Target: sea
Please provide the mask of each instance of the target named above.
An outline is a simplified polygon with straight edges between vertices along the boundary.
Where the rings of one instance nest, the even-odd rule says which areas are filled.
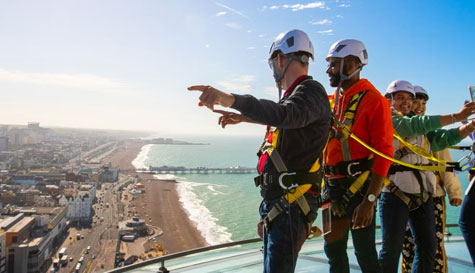
[[[261,200],[259,189],[254,186],[253,178],[257,173],[251,174],[197,174],[155,175],[160,179],[176,179],[178,192],[181,204],[206,240],[208,244],[212,245],[257,237],[256,224],[259,218],[258,210]],[[204,167],[255,167],[258,159],[256,154],[263,137],[249,136],[182,136],[174,139],[195,143],[199,143],[203,145],[183,145],[151,144],[143,146],[141,151],[132,163],[137,168],[147,168],[151,166],[165,166]],[[447,223],[457,223],[459,214],[461,208],[447,205]],[[462,194],[468,186],[467,172],[457,174],[462,186]],[[453,159],[458,160],[469,153],[465,151],[451,150]],[[450,232],[454,235],[461,235],[459,228],[451,228]],[[379,211],[376,215],[377,225],[379,225]],[[320,226],[320,216],[315,222]]]

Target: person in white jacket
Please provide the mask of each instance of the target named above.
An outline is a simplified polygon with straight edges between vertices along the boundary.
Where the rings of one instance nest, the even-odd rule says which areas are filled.
[[[450,205],[455,206],[461,205],[462,201],[462,194],[460,182],[455,174],[451,172],[437,172],[436,175],[437,178],[436,191],[433,196],[435,217],[437,244],[437,248],[433,272],[448,273],[447,263],[447,259],[444,246],[444,235],[446,220],[446,207],[445,196],[447,192]],[[401,268],[402,273],[407,273],[411,272],[413,259],[415,254],[415,248],[413,238],[409,227],[406,232],[405,239],[403,245]],[[416,99],[413,101],[412,110],[416,115],[424,115],[426,110],[426,103],[429,99],[427,92],[421,86],[414,86],[414,90],[416,94]],[[437,152],[433,152],[434,157],[443,160],[453,162],[449,149],[445,149]]]

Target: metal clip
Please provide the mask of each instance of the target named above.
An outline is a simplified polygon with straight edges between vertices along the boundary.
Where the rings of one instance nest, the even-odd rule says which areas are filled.
[[[348,164],[347,168],[347,172],[349,174],[347,175],[354,176],[358,175],[362,173],[362,171],[358,171],[354,173],[351,172],[351,167],[354,165],[359,165],[360,163],[358,160],[357,162],[353,162]]]
[[[278,180],[280,185],[282,189],[287,190],[289,190],[298,187],[298,184],[292,184],[288,187],[284,185],[283,180],[284,177],[288,175],[296,175],[296,173],[294,172],[290,173],[284,172],[285,173],[281,173]]]

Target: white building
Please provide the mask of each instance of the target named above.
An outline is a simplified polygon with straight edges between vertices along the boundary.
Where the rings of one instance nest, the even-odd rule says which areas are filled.
[[[82,191],[89,191],[91,195],[93,203],[95,201],[96,197],[96,182],[82,182],[80,186],[79,185],[79,190]]]
[[[72,222],[86,222],[88,223],[92,221],[92,202],[93,202],[91,194],[89,191],[80,191],[74,196],[69,196],[67,197],[63,195],[59,201],[59,206],[67,206],[68,210],[67,215],[68,220]]]

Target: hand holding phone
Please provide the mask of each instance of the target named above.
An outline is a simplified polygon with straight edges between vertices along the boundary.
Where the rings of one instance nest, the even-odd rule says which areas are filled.
[[[475,86],[473,85],[469,85],[468,87],[469,89],[470,97],[473,103],[474,100],[475,102]]]

